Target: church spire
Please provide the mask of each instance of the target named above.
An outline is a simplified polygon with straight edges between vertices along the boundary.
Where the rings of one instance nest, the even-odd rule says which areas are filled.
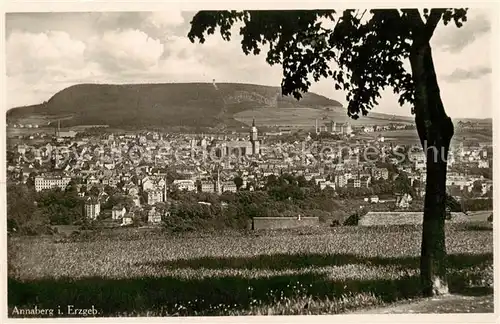
[[[253,118],[252,127],[255,127],[255,118]]]

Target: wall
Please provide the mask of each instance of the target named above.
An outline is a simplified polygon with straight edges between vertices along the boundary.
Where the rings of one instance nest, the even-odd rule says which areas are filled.
[[[251,224],[251,228],[255,230],[262,229],[277,229],[294,228],[312,226],[319,226],[319,217],[302,217],[299,221],[297,217],[253,217],[253,224]]]
[[[390,225],[417,225],[422,224],[423,220],[423,212],[369,212],[360,218],[358,225],[361,226],[367,226]],[[451,215],[453,217],[445,222],[449,223],[465,222],[469,219],[465,214],[452,212]]]

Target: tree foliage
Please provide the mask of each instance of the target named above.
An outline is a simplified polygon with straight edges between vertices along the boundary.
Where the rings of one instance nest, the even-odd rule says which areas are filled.
[[[356,119],[360,114],[365,115],[376,105],[384,88],[391,87],[399,97],[399,104],[413,103],[415,90],[411,73],[405,64],[410,55],[415,39],[417,27],[422,27],[423,37],[429,40],[435,28],[441,19],[446,26],[452,20],[457,27],[461,27],[466,20],[467,9],[424,9],[423,19],[417,9],[402,9],[345,10],[341,12],[333,10],[251,11],[200,11],[194,16],[188,36],[191,41],[205,42],[206,36],[213,34],[218,30],[225,41],[231,40],[233,27],[238,24],[242,24],[238,33],[242,36],[241,47],[245,54],[260,54],[264,46],[268,47],[266,61],[271,65],[280,64],[283,69],[283,77],[281,85],[283,95],[292,95],[299,100],[310,88],[312,79],[317,82],[322,78],[330,78],[337,90],[344,89],[348,103],[348,115]],[[335,24],[333,28],[326,26],[325,21],[329,21]]]
[[[82,200],[78,195],[75,189],[63,190],[58,189],[46,190],[37,193],[31,188],[25,185],[16,184],[7,186],[7,216],[8,230],[14,232],[31,235],[47,233],[51,233],[51,225],[69,225],[82,220],[84,218],[83,211],[83,204]]]

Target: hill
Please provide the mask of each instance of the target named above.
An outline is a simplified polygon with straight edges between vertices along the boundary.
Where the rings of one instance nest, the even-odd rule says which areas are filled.
[[[236,125],[240,123],[233,118],[236,113],[259,108],[275,109],[288,108],[324,108],[341,107],[341,103],[313,93],[307,93],[299,102],[292,97],[282,97],[280,88],[260,85],[228,83],[221,83],[216,86],[210,83],[172,83],[168,84],[129,84],[121,85],[99,84],[82,84],[69,87],[57,93],[44,103],[30,106],[13,108],[7,112],[7,123],[15,123],[21,120],[37,116],[47,120],[64,117],[66,126],[81,125],[103,124],[122,127],[127,126],[139,127],[150,126],[189,126],[212,127],[222,123],[228,125]]]

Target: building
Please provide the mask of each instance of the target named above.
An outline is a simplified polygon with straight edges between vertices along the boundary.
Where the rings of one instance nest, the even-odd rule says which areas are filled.
[[[148,190],[147,193],[147,204],[149,205],[153,205],[159,202],[163,202],[163,191],[161,190]]]
[[[62,131],[60,125],[60,120],[58,120],[57,128],[55,134],[57,138],[73,138],[75,137],[77,133],[74,131]]]
[[[160,212],[154,206],[148,213],[148,223],[153,224],[158,224],[162,222],[162,216]]]
[[[324,178],[314,178],[314,181],[317,186],[324,182],[326,182],[326,179]]]
[[[372,177],[377,180],[381,179],[386,180],[388,180],[389,176],[389,172],[387,168],[373,168],[372,171]]]
[[[422,171],[426,169],[426,161],[424,160],[418,160],[414,161],[414,167],[416,171]]]
[[[367,188],[368,188],[371,183],[371,177],[369,176],[362,176],[364,177],[360,177],[360,187]]]
[[[235,183],[231,181],[227,181],[222,183],[222,192],[227,192],[225,191],[233,192],[237,192],[237,188]]]
[[[17,150],[19,154],[24,154],[22,155],[26,154],[27,148],[28,148],[27,145],[23,144],[22,144],[18,146]]]
[[[215,183],[211,181],[205,181],[201,183],[201,192],[211,193],[215,193]]]
[[[134,217],[134,213],[130,212],[129,212],[125,214],[122,219],[122,226],[131,225],[133,222]]]
[[[215,154],[217,157],[221,157],[232,156],[238,158],[244,156],[248,156],[252,154],[253,147],[251,141],[241,140],[233,140],[231,141],[221,141],[216,143],[216,147]]]
[[[225,157],[234,157],[238,158],[244,156],[259,155],[261,151],[260,142],[258,138],[258,131],[255,125],[255,120],[253,120],[252,126],[250,130],[250,140],[219,140],[215,142],[215,148],[214,152],[216,157],[220,158]]]
[[[174,180],[173,183],[174,186],[177,186],[179,190],[193,191],[196,189],[195,182],[192,180]]]
[[[44,190],[50,189],[59,188],[64,191],[69,184],[71,180],[71,178],[70,177],[60,176],[38,176],[36,177],[35,178],[35,190],[38,192]]]
[[[491,167],[489,165],[489,161],[485,160],[480,160],[482,161],[478,161],[478,168],[487,168]]]
[[[132,201],[133,201],[135,206],[138,207],[142,206],[141,205],[140,197],[137,195],[133,195],[132,197],[131,195]]]
[[[409,162],[413,162],[415,170],[421,170],[425,169],[426,165],[426,156],[423,151],[415,151],[408,153]]]
[[[260,142],[258,138],[258,131],[255,125],[255,119],[253,119],[252,126],[250,132],[250,140],[252,147],[252,155],[259,155],[260,153]]]
[[[99,216],[100,212],[100,204],[98,200],[94,198],[89,198],[85,203],[85,216],[90,219],[94,220]]]
[[[409,208],[410,205],[413,199],[412,200],[412,196],[406,193],[407,194],[400,195],[402,194],[396,194],[396,206],[400,208]]]
[[[330,181],[323,181],[325,182],[320,182],[319,185],[320,185],[320,189],[323,190],[327,188],[327,187],[331,188],[335,190],[336,189],[335,185],[336,184]]]
[[[74,138],[77,134],[77,132],[73,131],[57,131],[56,136],[56,137],[61,138]]]
[[[96,185],[100,183],[100,180],[93,175],[89,177],[86,181],[87,186]]]
[[[346,186],[348,181],[348,176],[346,174],[342,174],[340,175],[336,175],[335,178],[335,182],[336,186],[341,188]]]
[[[148,177],[145,177],[145,178],[141,180],[142,190],[144,191],[153,190],[155,186],[153,180]]]
[[[352,134],[353,130],[352,129],[352,125],[351,127],[350,123],[346,123],[344,129],[345,134],[349,135]]]
[[[350,188],[360,188],[361,186],[361,180],[359,179],[348,179],[347,182],[347,187]]]
[[[331,121],[329,125],[330,127],[330,133],[336,133],[337,130],[336,123],[337,122]]]
[[[486,180],[485,182],[481,183],[481,191],[483,195],[493,190],[493,181],[491,180]]]
[[[117,220],[123,218],[123,217],[126,213],[126,211],[125,207],[121,206],[114,206],[112,209],[112,218],[113,220]]]

